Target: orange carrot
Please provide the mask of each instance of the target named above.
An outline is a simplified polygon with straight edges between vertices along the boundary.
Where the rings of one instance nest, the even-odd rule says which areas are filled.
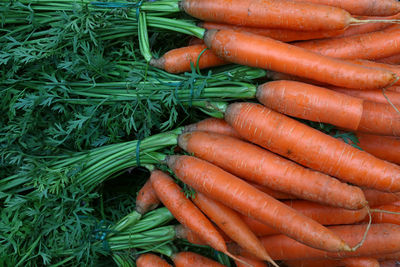
[[[342,0],[299,0],[302,1],[318,4],[327,5],[344,9],[354,15],[359,15],[382,16],[387,16],[396,14],[400,12],[400,3],[395,0],[360,0],[356,1]]]
[[[393,203],[393,202],[400,201],[400,193],[392,193],[384,192],[372,189],[364,188],[363,191],[367,201],[368,201],[369,206],[375,206]]]
[[[167,263],[168,262],[164,260],[158,256],[154,254],[148,253],[144,254],[142,254],[137,258],[136,262],[136,266],[139,267],[172,267],[171,265]]]
[[[149,179],[139,191],[136,198],[136,211],[141,214],[145,214],[149,211],[154,209],[159,205],[160,201],[157,196],[153,188],[152,187],[151,182]]]
[[[279,266],[274,262],[273,262],[257,237],[248,227],[241,219],[239,215],[233,210],[227,207],[221,203],[217,201],[211,199],[200,193],[198,193],[192,199],[196,206],[202,210],[205,215],[209,218],[223,231],[234,241],[242,247],[260,259],[270,262],[275,266]]]
[[[343,264],[341,264],[340,260],[321,259],[319,260],[298,260],[284,261],[285,264],[289,267],[343,267]]]
[[[267,267],[270,265],[268,265],[262,261],[259,260],[254,258],[238,256],[238,258],[254,267]],[[243,262],[235,261],[235,262],[236,266],[239,267],[247,267],[249,266],[242,263]]]
[[[388,223],[400,225],[400,214],[395,214],[382,212],[376,211],[374,210],[379,210],[393,212],[400,213],[400,207],[395,205],[387,204],[385,205],[377,206],[373,207],[374,211],[371,214],[373,223]]]
[[[400,86],[390,86],[392,87],[388,87],[387,90],[390,91],[396,92],[400,92]]]
[[[394,105],[399,106],[400,106],[400,93],[398,92],[389,91],[385,91],[385,96],[382,91],[383,90],[354,90],[345,88],[329,86],[326,88],[328,88],[337,92],[351,96],[366,100],[373,102],[388,104],[388,99],[387,101],[386,96]]]
[[[179,222],[193,231],[197,234],[209,245],[215,249],[231,256],[227,250],[224,240],[212,224],[190,200],[186,198],[180,187],[166,174],[161,171],[156,170],[151,173],[150,178],[154,189],[162,203],[165,205]]]
[[[235,25],[265,28],[284,28],[288,29],[308,31],[327,30],[338,30],[347,28],[350,25],[356,23],[363,23],[363,21],[354,18],[346,11],[340,8],[310,3],[281,0],[264,0],[260,1],[254,0],[204,0],[200,1],[194,0],[183,0],[180,7],[188,14],[199,19],[206,21],[223,23]]]
[[[357,131],[365,133],[369,133],[374,134],[392,136],[400,136],[400,115],[390,104],[378,103],[368,101],[364,101],[363,106],[363,112],[359,126]],[[396,107],[400,109],[400,106]]]
[[[208,118],[193,124],[192,124],[185,126],[184,131],[185,132],[202,131],[216,133],[233,137],[238,138],[240,138],[239,134],[228,124],[225,120],[216,118]]]
[[[265,186],[260,185],[255,183],[249,182],[248,183],[256,188],[261,191],[275,198],[276,199],[282,200],[289,199],[297,199],[297,197],[289,194],[274,190],[271,189]]]
[[[360,257],[358,258],[345,258],[341,260],[345,267],[378,267],[380,266],[378,260],[374,258],[366,257]]]
[[[380,267],[398,267],[400,265],[400,261],[398,260],[386,260],[384,261],[379,261]]]
[[[272,81],[260,85],[257,90],[257,99],[265,106],[281,113],[299,118],[320,122],[327,123],[352,130],[357,130],[363,113],[363,100],[324,88],[304,83],[293,81]]]
[[[207,245],[207,243],[202,240],[201,237],[191,230],[183,225],[180,224],[175,227],[176,237],[181,239],[185,239],[191,243],[194,244],[203,245]]]
[[[234,103],[229,105],[225,112],[225,120],[244,138],[269,150],[279,154],[303,165],[323,172],[355,184],[384,191],[396,192],[400,191],[400,167],[388,162],[378,159],[366,152],[360,150],[356,148],[297,121],[275,112],[258,104],[248,103]]]
[[[279,230],[280,232],[292,237],[310,246],[329,251],[343,251],[351,249],[341,240],[334,235],[323,226],[262,192],[256,189],[242,180],[208,162],[189,156],[171,156],[167,158],[167,164],[173,171],[177,177],[197,191],[223,203],[241,213],[245,214]]]
[[[389,85],[395,81],[396,75],[389,71],[368,68],[343,61],[338,59],[326,57],[299,47],[277,41],[270,38],[249,33],[240,32],[229,30],[208,30],[205,34],[204,40],[208,47],[212,49],[218,56],[230,62],[262,68],[316,80],[322,82],[344,87],[349,88],[375,89],[384,87]]]
[[[175,265],[175,267],[223,267],[225,266],[215,261],[205,257],[193,252],[180,252],[174,255],[173,254],[172,259]]]
[[[388,254],[374,255],[374,257],[378,258],[380,260],[400,260],[400,251],[397,252]]]
[[[347,252],[333,253],[315,249],[302,244],[286,236],[282,235],[268,236],[261,238],[264,246],[272,258],[276,260],[288,260],[311,259],[316,259],[354,257],[368,257],[374,254],[386,254],[400,251],[400,226],[392,224],[372,224],[362,246],[355,251]],[[361,225],[356,225],[334,226],[328,227],[346,241],[353,246],[361,241],[368,225],[363,224]]]
[[[355,133],[359,141],[358,145],[365,151],[379,158],[398,164],[400,164],[400,137],[387,136],[369,135],[371,134]]]
[[[391,56],[400,53],[400,46],[398,45],[400,41],[400,25],[394,25],[383,30],[374,32],[344,37],[338,37],[321,40],[307,41],[295,43],[296,46],[301,47],[322,55],[332,57],[346,59],[376,59]]]
[[[204,49],[208,48],[203,44],[195,45],[173,49],[164,54],[161,58],[155,59],[154,58],[149,61],[151,65],[164,70],[170,73],[179,73],[189,71],[191,70],[191,62],[195,68],[198,60],[198,65],[200,69],[201,69],[227,64],[227,63],[218,57],[212,52]]]
[[[377,59],[376,62],[388,64],[400,64],[400,53],[398,54],[397,54],[390,56]]]
[[[324,174],[307,169],[257,146],[231,137],[215,134],[203,132],[194,132],[181,135],[178,140],[179,146],[189,153],[193,153],[195,156],[213,163],[227,171],[244,179],[260,184],[264,185],[276,190],[291,194],[298,197],[325,204],[353,209],[358,209],[366,206],[366,201],[362,192],[358,187],[350,186]]]

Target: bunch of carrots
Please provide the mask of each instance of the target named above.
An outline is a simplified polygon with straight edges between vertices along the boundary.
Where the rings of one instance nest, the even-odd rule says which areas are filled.
[[[149,59],[150,64],[172,73],[190,71],[192,67],[203,69],[232,63],[267,69],[266,82],[258,86],[255,97],[261,104],[244,102],[219,105],[218,111],[224,113],[224,119],[211,118],[186,127],[176,140],[182,154],[165,156],[161,163],[169,167],[171,174],[153,168],[144,195],[149,194],[156,204],[162,203],[183,227],[181,237],[195,244],[206,244],[234,259],[238,266],[267,266],[265,262],[279,266],[394,266],[400,258],[400,88],[400,45],[400,3],[394,0],[364,1],[320,0],[290,1],[286,0],[183,0],[178,3],[181,10],[202,21],[191,28],[199,39],[192,39],[189,46],[171,50],[159,58]],[[137,259],[136,266],[170,266],[171,261],[177,266],[223,266],[218,263],[191,252],[179,252],[169,256],[169,261],[150,253],[143,254]],[[355,142],[333,137],[302,123],[299,119],[331,124],[341,130],[354,132],[357,138]],[[193,189],[194,194],[187,198],[180,186],[181,181]]]

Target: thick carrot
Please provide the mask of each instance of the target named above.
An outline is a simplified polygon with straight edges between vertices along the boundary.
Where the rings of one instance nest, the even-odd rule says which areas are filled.
[[[390,56],[377,59],[376,62],[388,64],[392,64],[397,65],[395,64],[400,64],[400,53],[398,54],[397,54]]]
[[[139,191],[136,198],[136,211],[142,215],[155,208],[159,205],[160,201],[151,185],[151,181],[149,179]]]
[[[344,37],[339,37],[320,40],[297,42],[295,45],[325,56],[346,59],[376,59],[391,56],[400,53],[400,48],[399,44],[400,40],[400,25],[394,25],[383,30],[374,32]]]
[[[316,259],[354,257],[368,257],[375,254],[386,254],[396,252],[400,250],[400,226],[392,224],[372,224],[369,230],[363,245],[355,251],[347,252],[333,253],[315,249],[302,244],[284,235],[267,236],[262,238],[261,239],[266,249],[272,258],[276,260],[288,260],[311,259]],[[359,243],[362,239],[368,225],[363,224],[361,225],[356,225],[334,226],[328,227],[342,238],[348,243],[352,245]]]
[[[261,191],[275,198],[276,199],[282,200],[293,199],[297,199],[297,197],[296,196],[285,193],[271,189],[265,186],[250,182],[248,182],[248,183],[256,188]]]
[[[158,256],[154,254],[148,253],[144,254],[142,254],[137,258],[136,262],[136,266],[139,267],[172,267],[168,262]]]
[[[400,193],[392,193],[384,192],[373,189],[364,188],[363,191],[369,206],[375,206],[393,203],[393,202],[400,201]]]
[[[238,258],[254,267],[268,267],[269,265],[265,263],[264,262],[254,258],[238,256]],[[236,266],[239,267],[247,267],[249,266],[242,263],[243,262],[235,261],[235,262]]]
[[[385,91],[385,95],[384,95],[382,90],[356,90],[339,87],[328,86],[327,88],[328,88],[337,92],[351,96],[366,100],[373,102],[388,104],[388,102],[387,98],[395,105],[400,106],[400,93],[398,92],[389,91]]]
[[[185,239],[191,243],[194,244],[203,245],[207,245],[207,243],[197,234],[188,228],[181,224],[180,224],[175,227],[176,237],[181,239]]]
[[[345,258],[341,260],[345,267],[378,267],[380,266],[378,260],[374,258],[368,257],[360,257],[358,258]]]
[[[197,61],[200,69],[202,69],[221,65],[228,64],[218,57],[210,50],[205,50],[207,47],[203,44],[195,45],[173,49],[164,54],[161,58],[155,59],[154,58],[149,61],[151,65],[164,70],[170,73],[180,73],[192,70],[191,69],[191,62],[194,67],[198,66],[197,65]]]
[[[360,0],[356,1],[342,0],[295,0],[300,1],[309,2],[317,4],[327,5],[344,9],[345,10],[354,15],[384,16],[388,16],[396,14],[400,12],[400,3],[395,0]]]
[[[284,0],[204,0],[200,1],[194,0],[182,0],[181,7],[184,11],[192,16],[205,21],[216,22],[244,26],[267,28],[284,28],[288,29],[308,31],[325,30],[338,30],[347,28],[350,24],[363,22],[354,18],[346,11],[339,8],[309,3]]]
[[[180,187],[166,174],[158,170],[154,170],[151,174],[150,178],[154,189],[162,203],[165,205],[179,222],[193,231],[200,236],[210,246],[217,250],[228,254],[224,240],[212,224],[190,200],[186,198]]]
[[[215,261],[193,252],[187,252],[189,251],[185,252],[181,252],[177,253],[172,256],[172,259],[175,265],[175,267],[223,267],[225,266]]]
[[[225,29],[235,30],[236,31],[247,32],[267,37],[284,42],[300,41],[305,40],[321,39],[331,37],[337,36],[343,34],[346,30],[334,30],[328,31],[324,30],[318,31],[304,31],[284,29],[262,28],[253,27],[249,27],[234,25],[220,23],[208,22],[203,22],[198,25],[208,30],[214,29],[218,30]]]
[[[265,83],[259,86],[257,90],[257,99],[265,106],[281,113],[299,118],[320,122],[327,123],[351,130],[356,130],[359,126],[363,111],[363,100],[324,88],[304,83],[293,81],[286,81],[274,81]]]
[[[359,126],[357,131],[365,133],[369,133],[374,134],[392,136],[400,136],[400,113],[393,108],[390,104],[379,103],[367,101],[364,101],[363,106],[363,112]],[[399,110],[400,106],[397,106]]]
[[[297,121],[275,112],[261,105],[252,103],[234,103],[229,105],[225,112],[225,120],[244,138],[269,150],[279,154],[303,165],[323,172],[355,184],[367,187],[374,188],[384,191],[396,192],[400,191],[400,167],[388,162],[379,159],[369,154],[330,136]]]
[[[209,218],[236,243],[260,259],[270,262],[275,266],[278,266],[268,255],[258,238],[248,227],[242,220],[237,212],[219,202],[209,198],[201,193],[197,193],[192,199],[196,206],[202,210],[205,215]]]
[[[310,51],[266,37],[253,34],[228,30],[208,30],[205,34],[204,38],[206,45],[214,51],[219,56],[225,60],[236,63],[281,72],[306,78],[313,79],[318,81],[348,88],[376,89],[390,85],[396,79],[396,75],[389,71],[368,68],[350,63],[337,59],[326,57]]]
[[[279,230],[280,232],[292,237],[310,246],[329,251],[344,251],[350,249],[341,239],[337,237],[320,224],[296,211],[262,192],[231,174],[206,161],[189,156],[171,156],[167,158],[167,164],[173,171],[177,177],[197,191],[223,203],[241,213],[245,214]]]
[[[203,132],[184,133],[178,138],[178,145],[186,151],[194,154],[195,156],[217,165],[227,171],[244,179],[260,184],[264,185],[276,190],[291,194],[298,197],[325,204],[353,209],[358,209],[366,206],[366,201],[362,192],[358,187],[350,186],[324,174],[307,169],[257,146],[231,137],[215,134]]]
[[[373,223],[388,223],[400,225],[400,208],[399,206],[388,204],[384,205],[372,207],[374,211],[371,214]],[[399,214],[388,213],[376,211],[375,210],[379,210],[393,212],[399,213]]]
[[[208,118],[203,120],[196,123],[185,126],[183,132],[203,131],[208,132],[216,133],[233,137],[238,138],[240,138],[239,134],[228,124],[225,120],[216,118]]]
[[[359,141],[358,145],[365,151],[379,158],[398,164],[400,164],[400,137],[387,136],[369,135],[371,134],[355,133]]]

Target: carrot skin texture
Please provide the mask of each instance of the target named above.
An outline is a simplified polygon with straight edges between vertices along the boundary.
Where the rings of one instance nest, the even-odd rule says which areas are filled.
[[[265,250],[261,243],[257,237],[248,227],[242,220],[237,212],[219,202],[212,199],[198,192],[192,200],[198,208],[200,208],[203,212],[209,218],[223,231],[234,241],[242,247],[247,250],[260,259],[267,261],[272,261]]]
[[[157,59],[151,59],[150,64],[154,66],[162,69],[170,73],[180,73],[184,72],[191,71],[191,62],[196,68],[199,55],[200,57],[198,64],[199,68],[201,69],[223,65],[227,63],[215,55],[212,51],[208,50],[201,54],[203,50],[207,48],[204,44],[199,44],[195,45],[189,46],[173,49],[164,54],[161,58]]]
[[[160,203],[160,201],[157,196],[157,195],[152,187],[151,182],[152,181],[148,180],[141,189],[140,189],[136,198],[136,211],[142,215],[146,213],[151,210],[155,209]]]
[[[225,113],[225,120],[244,138],[269,150],[281,155],[310,168],[326,173],[357,185],[373,188],[383,191],[396,192],[400,191],[400,167],[388,162],[379,159],[366,152],[357,149],[341,141],[303,124],[297,121],[275,112],[258,104],[248,103],[234,103],[229,105]]]
[[[366,267],[378,267],[380,266],[378,260],[374,258],[365,257],[362,257],[358,258],[345,258],[341,260],[345,267],[361,267],[359,266]]]
[[[363,191],[369,206],[371,207],[376,206],[393,203],[393,202],[400,201],[400,193],[392,193],[379,191],[379,190],[364,188]]]
[[[150,253],[145,253],[147,254],[141,254],[136,261],[136,263],[137,267],[172,267],[171,265],[167,263],[168,262],[164,260],[158,256],[154,254]]]
[[[376,254],[387,254],[396,252],[400,250],[400,226],[392,224],[372,224],[365,241],[363,245],[354,252],[343,252],[337,253],[327,252],[308,247],[286,236],[282,235],[269,236],[260,238],[271,257],[276,260],[323,259],[328,258],[332,259],[337,258],[370,256]],[[353,246],[360,242],[367,226],[365,225],[354,225],[336,226],[328,227],[344,239],[348,243]]]
[[[202,245],[207,245],[207,243],[201,239],[201,237],[194,232],[188,228],[180,224],[175,227],[176,235],[176,237],[181,239],[185,239],[191,243],[193,244]]]
[[[356,59],[352,59],[347,61],[349,62],[363,66],[368,67],[375,68],[379,68],[384,69],[390,71],[394,73],[399,77],[400,77],[400,66],[393,65],[381,63],[373,61],[368,60]],[[400,85],[400,81],[398,81],[393,85]],[[400,32],[400,27],[399,30]]]
[[[346,244],[321,225],[271,197],[253,187],[242,180],[212,164],[200,159],[189,156],[170,156],[167,160],[167,164],[173,171],[177,177],[197,191],[223,203],[241,213],[247,215],[271,226],[277,229],[281,232],[311,246],[330,251],[340,251],[349,249]]]
[[[359,141],[358,145],[365,151],[379,158],[398,164],[400,164],[400,137],[387,136],[371,135],[372,134],[355,133]]]
[[[208,118],[203,120],[196,123],[185,126],[183,132],[187,132],[202,131],[215,133],[229,136],[233,137],[238,138],[240,139],[240,135],[228,124],[225,120],[217,118]]]
[[[178,139],[178,145],[186,151],[194,154],[195,156],[212,163],[237,176],[255,183],[305,199],[334,206],[344,207],[350,209],[358,209],[366,206],[366,201],[362,191],[358,188],[341,182],[334,178],[318,172],[307,169],[257,146],[231,137],[215,134],[202,132],[183,133]]]
[[[396,75],[389,71],[368,68],[350,63],[342,60],[323,56],[308,50],[265,37],[249,33],[239,32],[228,30],[208,30],[205,34],[204,40],[207,46],[214,51],[216,55],[230,62],[276,71],[297,76],[315,80],[321,82],[348,88],[375,89],[385,87],[391,84],[396,79]]]
[[[256,188],[261,191],[271,196],[276,199],[282,200],[293,199],[297,199],[297,197],[289,194],[278,191],[268,188],[268,187],[257,184],[256,183],[248,182],[248,183]]]
[[[238,258],[254,267],[268,267],[269,265],[265,263],[264,262],[257,259],[248,257],[238,256]],[[242,263],[243,262],[235,261],[235,262],[236,266],[239,267],[247,267],[249,266]]]
[[[284,261],[285,264],[289,267],[335,267],[343,267],[339,260],[322,259],[320,260],[298,260]]]
[[[200,255],[196,253],[190,252],[180,252],[174,255],[173,254],[172,259],[175,265],[175,267],[223,267],[225,266],[215,261]]]
[[[293,45],[295,45],[325,56],[346,59],[368,59],[372,60],[391,56],[400,53],[400,28],[398,25],[394,25],[383,30],[374,32],[350,36],[345,37],[327,38],[329,39],[298,42]]]
[[[380,266],[381,267],[398,267],[400,263],[398,260],[384,260],[386,261],[381,261],[379,262]]]
[[[194,204],[188,199],[184,195],[181,188],[166,174],[158,170],[152,172],[150,177],[153,187],[162,203],[165,205],[179,222],[193,231],[200,236],[209,245],[218,251],[225,252],[226,250],[225,242],[219,233],[212,224]]]
[[[376,62],[380,63],[391,64],[395,65],[400,64],[400,53],[398,54],[397,54],[390,56],[382,58],[377,59]]]
[[[372,223],[388,223],[400,225],[400,214],[393,214],[381,212],[377,212],[375,211],[371,213],[372,219]],[[373,209],[377,209],[387,211],[400,213],[400,207],[395,205],[387,204],[388,205],[384,205],[373,207]]]
[[[337,92],[372,102],[382,103],[384,104],[388,104],[388,100],[385,98],[385,94],[391,102],[396,106],[400,106],[400,94],[399,92],[387,91],[383,94],[382,90],[354,90],[345,88],[335,87],[329,86],[328,88]]]
[[[299,118],[320,122],[324,122],[344,128],[354,130],[358,128],[363,112],[363,100],[324,88],[304,83],[293,81],[272,81],[260,85],[257,89],[257,99],[265,106],[281,113]]]

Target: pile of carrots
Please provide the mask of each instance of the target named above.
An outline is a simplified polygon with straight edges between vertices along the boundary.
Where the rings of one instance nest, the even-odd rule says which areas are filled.
[[[278,0],[182,0],[180,6],[186,13],[203,21],[199,25],[207,29],[202,40],[192,40],[189,46],[172,50],[159,59],[152,59],[149,63],[173,73],[189,71],[191,67],[208,68],[233,63],[266,69],[270,80],[257,87],[257,100],[262,104],[241,102],[229,104],[223,111],[224,119],[211,118],[186,127],[178,140],[180,150],[188,154],[168,156],[164,162],[178,179],[196,192],[188,199],[170,174],[153,169],[146,191],[152,201],[158,199],[186,229],[182,237],[195,244],[205,244],[231,257],[238,266],[267,266],[266,262],[277,266],[395,266],[400,258],[400,83],[400,28],[400,3],[393,0],[369,0],[359,1],[337,0],[308,0],[300,1]],[[331,124],[344,131],[353,131],[359,142],[349,143],[317,130],[301,122],[295,118]],[[223,266],[193,252],[180,252],[170,257],[176,266]],[[171,266],[168,262],[153,254],[145,254],[137,259],[137,266]]]

